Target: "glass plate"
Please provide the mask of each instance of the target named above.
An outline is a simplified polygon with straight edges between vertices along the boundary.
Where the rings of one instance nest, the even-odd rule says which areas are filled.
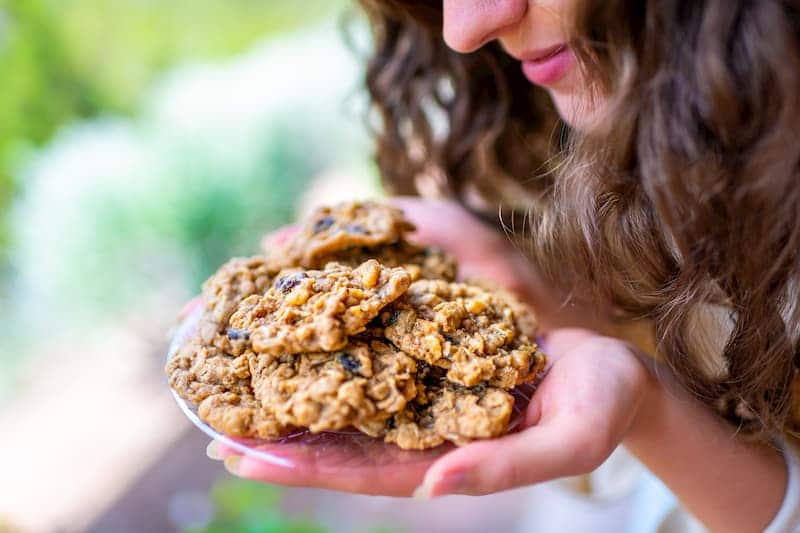
[[[220,433],[200,419],[195,406],[183,399],[170,389],[179,407],[191,422],[207,435],[239,453],[259,459],[273,466],[291,469],[312,464],[319,470],[351,469],[365,467],[409,465],[415,463],[428,463],[455,448],[454,444],[446,443],[428,450],[404,450],[394,445],[354,430],[325,431],[317,433],[301,430],[275,440],[247,438],[234,438]],[[509,426],[509,433],[517,430],[523,420],[526,409],[534,390],[533,385],[521,385],[509,392],[516,398]],[[173,356],[181,345],[192,333],[202,309],[198,306],[177,329],[167,354],[167,359]]]

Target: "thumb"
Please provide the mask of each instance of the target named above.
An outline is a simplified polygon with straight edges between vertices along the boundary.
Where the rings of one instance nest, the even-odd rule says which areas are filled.
[[[485,252],[487,248],[507,251],[509,244],[505,236],[478,219],[462,207],[453,202],[407,197],[393,197],[388,200],[394,206],[402,209],[407,218],[416,226],[415,239],[423,243],[436,245],[458,256],[467,258]]]
[[[291,238],[301,231],[301,227],[298,223],[289,225],[283,226],[263,236],[261,242],[261,247],[263,251],[268,251],[275,247],[282,246]]]
[[[450,494],[484,495],[588,471],[594,467],[594,462],[590,456],[582,457],[580,448],[572,444],[578,440],[569,438],[564,431],[568,425],[555,421],[546,425],[527,428],[521,432],[496,439],[471,443],[444,456],[431,466],[426,473],[423,483],[414,492],[416,498],[427,499]]]

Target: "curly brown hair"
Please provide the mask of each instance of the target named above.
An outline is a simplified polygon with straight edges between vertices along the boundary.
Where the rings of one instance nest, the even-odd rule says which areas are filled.
[[[606,102],[592,128],[576,133],[560,121],[546,92],[525,80],[518,65],[493,42],[468,55],[448,50],[441,37],[442,15],[440,1],[360,0],[372,23],[375,49],[365,78],[377,117],[377,161],[390,192],[410,194],[422,187],[455,199],[497,223],[498,207],[525,223],[525,247],[553,284],[565,289],[580,288],[613,303],[621,318],[653,320],[660,354],[690,390],[746,432],[764,437],[798,428],[793,422],[792,382],[800,397],[800,261],[800,141],[800,2],[788,0],[583,0],[574,21],[572,43],[582,68]]]

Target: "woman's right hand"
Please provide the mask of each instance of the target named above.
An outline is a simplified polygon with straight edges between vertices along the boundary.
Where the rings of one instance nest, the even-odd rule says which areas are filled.
[[[613,331],[605,313],[595,305],[578,306],[574,302],[566,304],[567,296],[546,285],[533,263],[516,248],[509,237],[479,220],[455,202],[407,197],[391,198],[391,203],[404,210],[407,216],[418,228],[412,239],[423,244],[436,245],[457,258],[459,265],[459,275],[460,279],[481,278],[489,280],[513,292],[535,310],[541,329],[547,331],[557,328],[574,327],[590,329],[608,334]]]

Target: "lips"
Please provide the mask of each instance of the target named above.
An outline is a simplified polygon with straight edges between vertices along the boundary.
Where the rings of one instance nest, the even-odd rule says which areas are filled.
[[[562,44],[547,48],[534,51],[522,54],[519,57],[522,62],[522,69],[524,74],[528,80],[535,84],[545,86],[554,84],[563,78],[573,65],[574,57],[572,52],[566,44]]]
[[[542,62],[554,56],[563,51],[567,48],[566,44],[559,44],[551,47],[532,51],[525,53],[519,55],[519,59],[524,62]]]

